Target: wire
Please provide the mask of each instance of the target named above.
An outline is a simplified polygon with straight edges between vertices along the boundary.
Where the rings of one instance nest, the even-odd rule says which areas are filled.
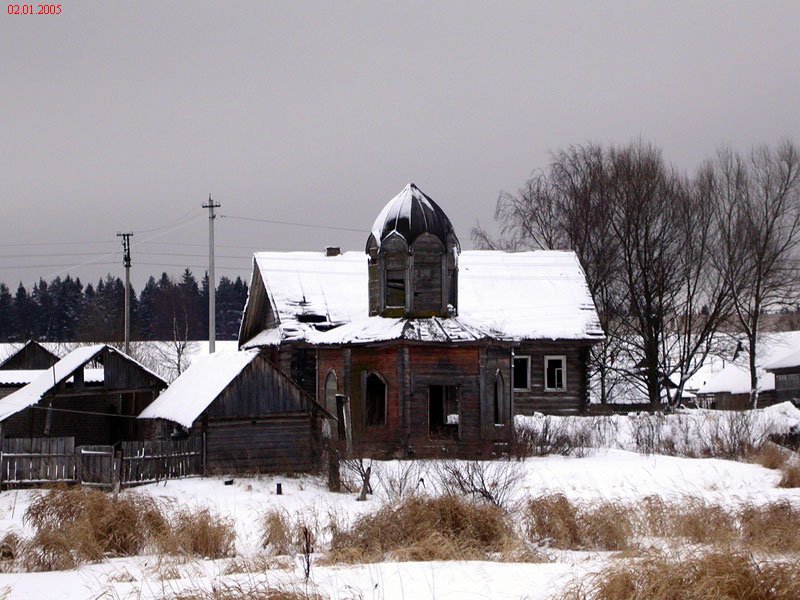
[[[73,409],[58,408],[36,405],[32,405],[27,408],[30,408],[48,411],[70,413],[75,414],[91,415],[124,418],[138,419],[138,416],[134,415],[124,415],[112,413],[106,413],[90,411],[85,411]]]
[[[168,223],[158,227],[150,229],[144,230],[134,230],[134,233],[142,234],[149,233],[161,230],[171,226],[180,222],[188,216],[199,209],[199,207],[193,207],[192,209],[178,218]]]
[[[221,217],[237,220],[275,224],[311,228],[355,232],[364,234],[369,232],[367,230],[334,226],[318,225],[286,221],[238,216],[224,214],[220,214]]]

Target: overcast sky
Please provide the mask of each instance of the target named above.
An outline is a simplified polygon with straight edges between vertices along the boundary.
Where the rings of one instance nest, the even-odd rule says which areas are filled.
[[[640,137],[661,147],[667,160],[689,171],[722,144],[741,149],[786,138],[800,142],[800,2],[437,2],[408,2],[74,1],[64,1],[61,15],[0,15],[0,279],[12,288],[66,272],[92,282],[107,272],[123,275],[117,231],[133,231],[133,275],[137,292],[149,274],[179,274],[186,264],[199,276],[207,267],[207,212],[200,208],[210,192],[222,206],[216,225],[218,275],[248,276],[252,250],[320,250],[327,244],[362,250],[370,225],[382,206],[412,180],[448,213],[466,249],[475,221],[490,225],[498,192],[517,189],[534,169],[546,167],[550,153],[573,143],[623,144]],[[310,228],[241,220],[232,217],[286,221],[356,230]]]

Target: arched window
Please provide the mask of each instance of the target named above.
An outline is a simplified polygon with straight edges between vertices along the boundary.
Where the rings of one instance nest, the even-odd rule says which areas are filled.
[[[502,411],[504,396],[504,385],[502,373],[498,370],[497,370],[494,383],[493,408],[493,420],[494,424],[504,424],[503,415],[503,409]]]
[[[386,424],[386,385],[383,379],[377,373],[373,372],[367,376],[366,381],[365,397],[366,421],[366,426],[381,426]]]
[[[334,370],[330,370],[326,378],[325,383],[324,390],[325,406],[329,412],[335,416],[337,415],[336,396],[338,392],[338,380]]]

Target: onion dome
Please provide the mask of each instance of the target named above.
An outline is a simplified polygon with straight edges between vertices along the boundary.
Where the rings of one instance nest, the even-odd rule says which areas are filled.
[[[455,246],[460,252],[460,246],[451,222],[442,209],[413,183],[409,183],[401,192],[385,205],[374,222],[371,231],[371,235],[367,242],[367,253],[374,238],[375,249],[379,250],[382,242],[391,236],[400,236],[410,248],[418,237],[424,234],[431,234],[440,240],[444,248]]]

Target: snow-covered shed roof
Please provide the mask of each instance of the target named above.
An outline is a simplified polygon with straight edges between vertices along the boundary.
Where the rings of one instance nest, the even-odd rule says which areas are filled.
[[[246,347],[277,344],[283,341],[301,341],[318,345],[374,342],[401,339],[436,342],[459,342],[486,339],[522,340],[527,339],[561,339],[598,340],[603,334],[583,271],[574,252],[540,251],[509,253],[497,251],[463,251],[459,258],[458,317],[421,319],[369,317],[367,258],[362,252],[348,252],[335,256],[312,252],[264,252],[255,254],[253,280],[244,317],[260,304],[267,304],[274,320],[264,330],[248,331],[243,323],[241,343]]]
[[[77,371],[96,358],[105,351],[120,354],[131,362],[136,364],[159,381],[166,382],[142,365],[111,347],[104,344],[95,344],[74,349],[50,368],[42,371],[35,379],[20,389],[9,395],[0,399],[0,421],[3,421],[9,417],[27,408],[36,404],[48,393],[60,384],[72,378]]]
[[[250,351],[222,351],[197,358],[173,383],[140,414],[139,418],[167,419],[188,428],[225,389],[241,371],[259,355],[257,350]]]
[[[765,365],[765,369],[769,371],[796,367],[800,367],[800,347],[798,347],[793,350],[783,355],[779,358]]]
[[[446,249],[450,238],[458,247],[458,242],[451,222],[443,210],[429,197],[425,194],[413,183],[409,183],[400,193],[387,203],[378,215],[371,229],[371,234],[375,241],[376,247],[380,248],[382,241],[392,235],[399,235],[410,247],[419,236],[428,233],[438,238]],[[368,239],[367,249],[371,241]]]
[[[783,356],[793,348],[800,347],[800,330],[790,332],[768,333],[763,334],[758,347],[757,359],[759,386],[760,391],[770,391],[775,389],[775,379],[774,374],[764,369],[781,368],[773,366]],[[749,393],[751,387],[749,369],[745,355],[740,361],[728,363],[723,369],[714,375],[698,390],[698,394],[728,393],[735,394]]]

